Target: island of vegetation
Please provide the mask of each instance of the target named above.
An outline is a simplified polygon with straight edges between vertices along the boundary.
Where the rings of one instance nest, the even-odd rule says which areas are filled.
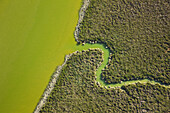
[[[92,49],[74,52],[62,66],[57,80],[50,91],[49,95],[39,109],[38,112],[42,113],[51,112],[53,113],[58,112],[112,112],[162,112],[160,113],[170,112],[169,105],[170,107],[170,91],[169,84],[170,80],[169,71],[169,42],[170,42],[168,33],[169,29],[169,25],[168,21],[169,17],[169,2],[165,0],[161,1],[146,0],[146,1],[133,0],[129,2],[125,0],[116,1],[110,0],[93,0],[87,1],[85,0],[80,12],[80,17],[75,33],[76,40],[79,44],[92,43],[98,43],[105,44],[110,51],[111,52],[108,60],[108,63],[102,71],[101,78],[106,84],[120,83],[123,81],[147,79],[156,81],[162,84],[138,83],[123,85],[119,88],[119,87],[110,88],[104,87],[96,80],[96,72],[97,70],[105,59],[103,57],[104,53],[99,49]],[[160,84],[169,85],[167,87]]]

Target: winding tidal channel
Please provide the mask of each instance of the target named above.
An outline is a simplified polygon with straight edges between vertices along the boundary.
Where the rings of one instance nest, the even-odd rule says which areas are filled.
[[[121,86],[125,84],[138,82],[139,81],[131,81],[123,82],[120,84],[105,84],[103,80],[100,79],[100,75],[102,70],[107,64],[109,56],[109,50],[100,44],[86,44],[82,47],[81,45],[77,46],[73,35],[77,22],[81,22],[82,17],[78,17],[78,13],[81,6],[82,0],[28,0],[0,0],[0,92],[0,113],[29,113],[33,111],[46,87],[48,83],[50,78],[56,67],[62,64],[64,60],[64,56],[73,52],[77,50],[82,51],[91,48],[101,48],[104,52],[104,61],[97,71],[97,81],[103,86],[109,87]],[[150,80],[140,80],[140,82],[146,82]],[[83,6],[81,11],[83,12],[86,8]],[[88,5],[88,0],[86,0],[86,5]]]
[[[96,81],[95,81],[99,86],[109,88],[119,88],[124,85],[133,84],[137,83],[138,82],[142,83],[146,83],[148,82],[152,84],[157,84],[162,85],[159,82],[151,81],[148,79],[139,80],[123,81],[121,83],[113,84],[108,84],[103,81],[105,80],[102,80],[101,75],[102,71],[106,66],[108,64],[110,53],[110,51],[105,45],[101,44],[90,44],[88,43],[84,45],[75,46],[77,47],[77,51],[87,50],[88,49],[93,49],[98,48],[102,50],[104,54],[103,55],[104,60],[97,70],[96,74],[97,78],[96,76]],[[58,67],[58,68],[54,74],[52,75],[52,79],[49,83],[45,91],[44,92],[42,97],[35,109],[34,113],[39,113],[39,112],[44,104],[46,103],[46,100],[50,94],[56,83],[57,79],[60,75],[60,73],[62,69],[62,68],[66,63],[69,58],[72,54],[68,55],[66,55],[65,60],[65,61],[62,66]],[[161,86],[168,87],[170,86],[168,85],[169,86],[164,85]]]
[[[104,53],[104,62],[103,60],[102,64],[98,69],[96,73],[97,78],[96,81],[97,82],[99,82],[102,87],[120,87],[124,85],[133,84],[138,82],[142,83],[146,83],[148,82],[152,84],[159,84],[165,87],[170,87],[169,85],[167,86],[168,85],[163,85],[158,82],[152,81],[148,79],[138,80],[122,81],[121,83],[113,84],[108,84],[104,82],[105,81],[101,79],[102,68],[103,69],[104,69],[108,63],[109,59],[110,53],[109,49],[104,46],[105,45],[99,44],[86,44],[83,46],[79,46],[80,48],[79,50],[85,49],[83,50],[90,48],[100,48]]]
[[[94,42],[91,44],[87,44],[80,46],[76,46],[77,50],[81,51],[86,49],[93,48],[100,48],[104,53],[104,57],[103,55],[104,60],[97,70],[96,75],[96,83],[101,86],[103,87],[110,88],[116,87],[120,88],[122,85],[133,84],[139,82],[144,83],[149,82],[153,84],[158,84],[160,83],[153,81],[148,80],[150,79],[137,80],[125,81],[120,82],[122,83],[112,84],[108,84],[103,81],[101,77],[102,70],[105,68],[108,63],[110,54],[111,54],[110,51],[107,46],[106,46],[102,44],[95,44]],[[52,75],[52,79],[47,86],[43,94],[43,95],[35,109],[34,113],[39,113],[39,112],[44,104],[46,103],[46,100],[50,94],[56,83],[58,76],[60,76],[60,73],[63,67],[64,66],[71,55],[70,53],[70,55],[66,55],[65,60],[65,61],[62,66],[59,66],[55,73]],[[79,42],[79,28],[84,17],[86,9],[87,9],[90,2],[89,0],[84,0],[79,12],[79,17],[75,32],[74,31],[74,35],[76,42]],[[165,86],[165,85],[163,86],[168,87],[170,86]]]

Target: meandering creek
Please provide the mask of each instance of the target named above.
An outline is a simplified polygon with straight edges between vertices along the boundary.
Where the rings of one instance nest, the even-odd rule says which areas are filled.
[[[138,82],[142,83],[146,83],[148,82],[152,84],[161,84],[158,82],[148,80],[150,79],[137,80],[125,81],[120,83],[114,84],[108,84],[104,82],[105,81],[101,79],[102,68],[103,70],[107,64],[108,64],[110,52],[108,48],[107,48],[102,44],[86,44],[83,46],[78,46],[78,50],[81,50],[79,51],[84,50],[90,48],[98,48],[102,49],[103,52],[104,50],[104,61],[103,61],[101,66],[99,67],[96,73],[97,78],[96,81],[97,82],[99,82],[101,86],[106,87],[104,86],[109,87],[120,87],[124,85],[137,83]],[[163,85],[163,86],[168,87],[170,86]]]
[[[114,88],[119,88],[124,85],[133,84],[138,82],[142,83],[146,83],[148,82],[152,84],[161,84],[158,82],[148,80],[150,79],[137,80],[125,81],[120,83],[114,84],[108,84],[104,82],[105,81],[101,79],[101,75],[102,71],[106,66],[108,63],[110,54],[110,50],[108,48],[107,49],[105,45],[101,44],[90,44],[88,43],[84,45],[77,45],[73,46],[76,47],[73,49],[78,49],[75,51],[80,51],[89,49],[94,48],[92,49],[98,48],[102,50],[104,52],[103,57],[104,60],[97,70],[96,74],[97,78],[96,76],[96,80],[95,82],[99,85],[101,86],[99,87]],[[50,81],[48,85],[43,94],[43,95],[42,99],[41,99],[36,107],[35,111],[33,112],[35,113],[39,113],[39,112],[46,101],[46,98],[47,100],[49,94],[50,94],[56,83],[57,77],[59,77],[63,66],[65,65],[70,56],[71,55],[67,56],[67,58],[65,58],[65,61],[62,66],[57,69],[55,74],[53,75],[52,76],[53,79]],[[162,86],[168,87],[170,86],[166,86],[164,85]]]
[[[85,46],[77,46],[73,34],[78,18],[78,12],[80,8],[81,4],[81,0],[70,0],[68,1],[60,0],[2,0],[0,2],[0,68],[0,91],[1,89],[0,98],[0,113],[29,113],[33,111],[49,81],[50,77],[55,70],[56,66],[61,65],[64,61],[64,56],[77,50],[83,50],[91,48],[101,48],[104,52],[104,61],[97,71],[97,81],[103,86],[121,86],[126,83],[134,83],[139,81],[124,82],[121,84],[115,84],[109,85],[104,83],[104,81],[100,79],[100,75],[101,71],[106,65],[108,61],[109,54],[109,50],[102,45],[98,44],[85,44]],[[145,82],[149,80],[144,80],[139,82]]]

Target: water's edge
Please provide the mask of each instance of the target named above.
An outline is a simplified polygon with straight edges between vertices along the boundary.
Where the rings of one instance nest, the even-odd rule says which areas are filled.
[[[60,66],[58,66],[56,71],[55,71],[51,77],[50,81],[45,90],[41,98],[34,111],[34,113],[39,113],[39,112],[45,103],[47,99],[54,87],[56,83],[57,79],[60,74],[63,67],[66,63],[68,59],[73,55],[71,53],[70,55],[66,55],[65,58],[65,59],[64,63]]]
[[[86,49],[90,46],[90,48],[100,48],[103,52],[104,50],[104,60],[97,70],[96,75],[97,76],[95,81],[98,86],[100,86],[108,88],[119,88],[124,85],[130,84],[134,84],[138,82],[145,83],[150,82],[148,83],[154,84],[158,84],[162,86],[167,87],[169,88],[170,86],[162,85],[158,82],[148,80],[150,79],[137,80],[127,81],[115,84],[106,84],[103,79],[102,81],[100,74],[101,76],[102,68],[103,70],[108,63],[110,54],[109,48],[108,50],[107,46],[105,49],[104,45],[100,44],[88,44],[88,43],[83,46],[79,46],[81,50]],[[51,77],[50,81],[45,90],[33,113],[39,113],[39,112],[45,103],[47,99],[54,87],[56,83],[57,79],[60,74],[62,69],[66,63],[68,59],[73,55],[71,54],[77,53],[75,52],[65,56],[65,60],[63,64],[60,67],[59,65],[56,71],[55,71]],[[85,11],[87,8],[90,2],[89,0],[83,0],[83,4],[79,12],[79,18],[74,34],[75,40],[76,40],[78,44],[79,42],[78,38],[79,34],[79,28],[82,21],[84,17]],[[96,47],[93,47],[94,46]]]
[[[168,86],[160,84],[159,82],[151,81],[148,79],[139,80],[135,80],[127,81],[115,84],[108,84],[104,82],[105,81],[101,79],[101,73],[102,71],[108,63],[110,54],[110,52],[108,48],[106,49],[104,45],[100,44],[90,44],[88,43],[82,46],[82,45],[77,46],[79,47],[79,51],[90,49],[94,49],[98,48],[102,50],[104,52],[103,56],[103,60],[104,59],[102,63],[99,67],[96,72],[96,75],[95,82],[98,86],[108,88],[121,88],[121,86],[125,85],[138,83],[138,82],[146,84],[146,83],[157,84],[161,85],[162,86],[170,88],[169,84]],[[65,56],[65,60],[63,64],[60,67],[59,65],[57,69],[54,73],[51,78],[49,83],[44,92],[41,98],[34,111],[34,113],[39,113],[39,112],[45,103],[48,97],[53,89],[60,74],[62,69],[66,63],[67,61],[72,55],[77,53],[77,51],[75,51],[75,52]]]
[[[89,5],[90,1],[88,0],[83,0],[83,4],[79,12],[79,17],[77,25],[75,30],[74,35],[76,41],[79,42],[78,38],[79,36],[79,29],[80,25],[83,20],[85,13],[85,12]]]
[[[69,55],[67,55],[65,56],[65,60],[63,64],[61,65],[63,66],[58,66],[57,70],[55,71],[51,78],[49,83],[44,91],[43,95],[41,96],[40,100],[37,105],[33,113],[39,113],[39,112],[45,103],[49,95],[53,89],[56,83],[58,77],[63,67],[66,63],[67,61],[73,53]],[[82,0],[83,2],[82,6],[81,7],[79,13],[79,17],[78,21],[74,34],[74,36],[77,42],[79,42],[78,39],[79,30],[80,24],[82,21],[84,17],[85,11],[87,8],[90,2],[89,0]]]

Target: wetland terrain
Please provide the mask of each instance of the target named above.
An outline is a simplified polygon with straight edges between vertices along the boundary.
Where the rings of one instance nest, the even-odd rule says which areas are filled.
[[[162,18],[167,20],[169,16],[167,11],[169,4],[165,1],[142,1],[142,2],[135,0],[129,2],[125,1],[112,1],[108,0],[104,1],[96,0],[90,0],[89,6],[82,21],[78,23],[79,31],[75,36],[76,39],[79,44],[93,43],[92,44],[96,43],[104,44],[104,48],[109,48],[109,51],[103,52],[99,49],[91,49],[75,52],[68,60],[62,70],[54,88],[48,98],[46,103],[39,112],[165,112],[169,111],[169,71],[168,64],[169,66],[168,57],[169,59],[168,46],[169,39],[168,30],[168,24],[167,23],[161,26],[153,24],[151,30],[149,22],[155,23],[156,20],[158,23],[164,21],[168,21],[161,18],[154,20],[155,16],[160,13],[167,18]],[[140,20],[135,24],[131,25],[131,23],[135,23],[137,17],[144,20],[143,26],[134,26],[140,24]],[[152,7],[149,11],[147,8],[157,3],[157,9],[163,9],[161,10],[157,10]],[[158,35],[149,33],[147,31],[154,31],[158,29]],[[152,16],[148,17],[151,12],[156,12],[152,18]],[[165,50],[158,51],[162,46]],[[144,30],[142,35],[138,34],[142,30]],[[136,12],[137,9],[140,12]],[[131,32],[131,35],[127,34]]]
[[[165,112],[169,111],[170,102],[169,100],[170,95],[169,81],[170,83],[169,66],[169,27],[169,2],[165,0],[161,1],[157,0],[147,0],[143,1],[135,0],[130,1],[122,0],[118,1],[108,0],[85,0],[84,2],[80,0],[71,0],[67,1],[51,0],[47,1],[43,0],[36,0],[32,1],[28,0],[23,1],[19,0],[18,1],[2,0],[0,3],[0,34],[0,48],[1,52],[0,61],[0,86],[0,90],[4,92],[0,94],[0,112],[7,113],[29,113],[33,111],[37,113],[35,106],[44,98],[43,91],[48,93],[44,102],[38,110],[43,113],[50,112]],[[66,61],[64,62],[64,55],[70,55]],[[53,79],[58,70],[59,71],[58,75]],[[54,80],[54,82],[50,87],[50,82]],[[48,91],[49,87],[53,88]],[[60,71],[58,67],[61,65]],[[74,30],[75,33],[73,37]]]

